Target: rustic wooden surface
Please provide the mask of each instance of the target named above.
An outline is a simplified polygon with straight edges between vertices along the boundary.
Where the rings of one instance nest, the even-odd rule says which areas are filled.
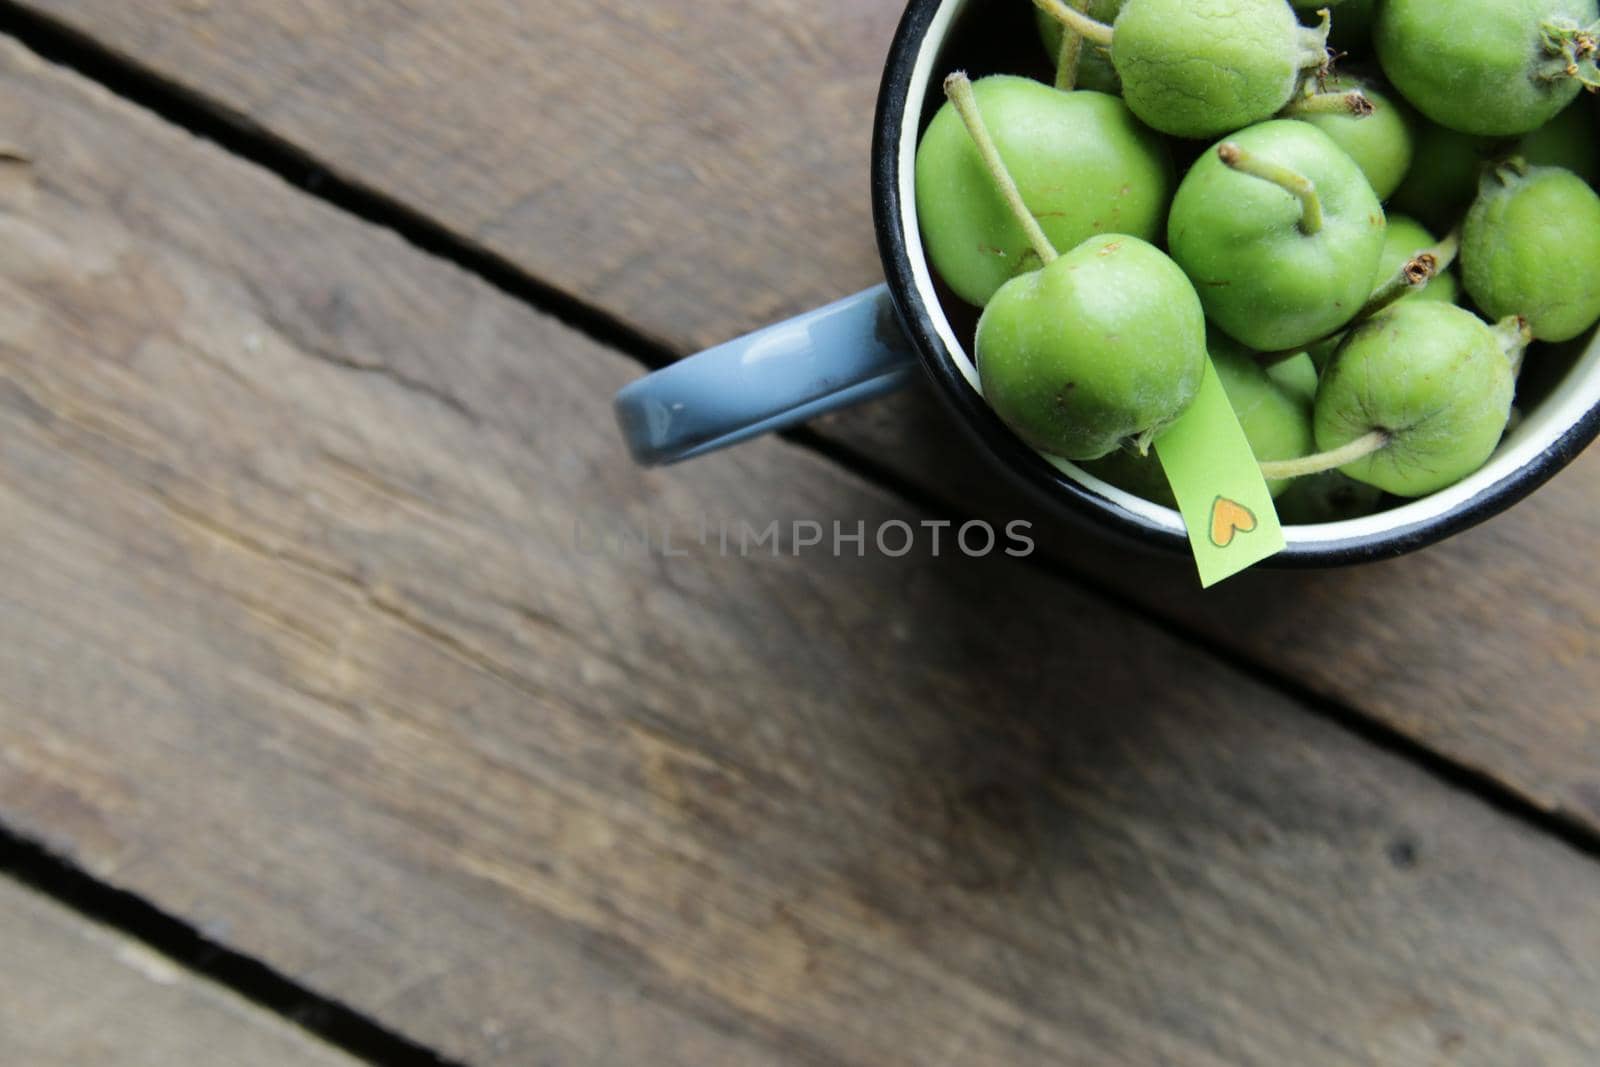
[[[1343,704],[1489,778],[1546,811],[1559,815],[1591,838],[1600,833],[1600,577],[1594,545],[1600,544],[1600,452],[1592,451],[1515,510],[1425,553],[1362,568],[1314,573],[1254,572],[1205,593],[1195,589],[1187,562],[1135,553],[1043,518],[1002,482],[974,467],[971,447],[943,410],[922,397],[895,399],[827,422],[834,437],[861,443],[901,472],[916,470],[931,484],[956,472],[965,513],[1034,518],[1045,553],[1098,586],[1173,621],[1199,640],[1230,651],[1256,667]]]
[[[178,1067],[222,1062],[232,1067],[352,1067],[356,1061],[320,1043],[281,1020],[198,979],[170,960],[119,934],[88,922],[46,899],[0,879],[0,946],[4,946],[0,972],[0,1060],[21,1067]]]
[[[339,173],[417,209],[466,240],[685,352],[864,286],[877,277],[867,200],[866,164],[873,94],[899,5],[891,0],[819,0],[753,5],[717,0],[636,5],[616,0],[549,0],[535,4],[418,0],[410,4],[178,0],[133,5],[117,0],[28,0],[24,2],[305,150]],[[1350,573],[1249,579],[1202,597],[1181,565],[1128,558],[1069,531],[1051,531],[1051,556],[1203,637],[1351,707],[1600,835],[1600,578],[1592,546],[1600,536],[1600,460],[1590,458],[1505,520],[1420,557]],[[1029,516],[1024,501],[1002,487],[926,395],[918,394],[826,421],[822,432],[955,510]]]
[[[0,592],[0,821],[235,948],[411,1037],[475,1064],[835,1064],[1591,1064],[1600,1052],[1600,871],[1590,859],[1342,730],[1117,607],[1020,564],[931,557],[757,560],[585,555],[572,528],[651,519],[686,532],[702,517],[921,518],[913,508],[802,449],[772,439],[663,474],[626,465],[601,404],[638,367],[497,291],[8,45],[0,55],[0,535],[8,549]]]

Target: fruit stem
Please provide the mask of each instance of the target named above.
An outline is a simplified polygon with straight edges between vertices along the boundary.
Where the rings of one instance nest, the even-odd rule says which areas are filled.
[[[1462,236],[1460,227],[1450,232],[1435,245],[1427,254],[1431,254],[1438,263],[1436,274],[1442,273],[1450,268],[1455,262],[1460,252]]]
[[[1407,296],[1426,287],[1434,278],[1448,270],[1459,254],[1461,235],[1459,229],[1453,231],[1431,248],[1418,253],[1415,257],[1403,264],[1396,274],[1377,289],[1347,327],[1370,319]]]
[[[946,78],[944,85],[946,95],[963,121],[1001,195],[1021,226],[1031,246],[1046,267],[1060,257],[1056,250],[1025,203],[1015,182],[1000,155],[981,114],[970,80],[965,72],[958,71]]]
[[[1299,478],[1336,470],[1380,451],[1391,443],[1391,435],[1384,430],[1376,430],[1337,449],[1294,460],[1266,462],[1260,464],[1263,476],[1270,481]]]
[[[1308,236],[1317,235],[1324,227],[1324,218],[1321,203],[1314,182],[1290,168],[1259,157],[1247,151],[1234,142],[1226,142],[1218,147],[1218,156],[1225,165],[1237,171],[1275,184],[1300,200],[1302,205],[1301,232]]]
[[[1069,6],[1061,0],[1034,0],[1035,5],[1070,31],[1095,44],[1108,48],[1113,42],[1114,32],[1111,26],[1100,22]]]
[[[1063,26],[1062,42],[1058,58],[1055,87],[1063,91],[1073,91],[1076,87],[1080,69],[1084,42],[1083,36],[1069,27]]]
[[[1462,233],[1457,228],[1431,248],[1421,252],[1405,263],[1393,277],[1378,287],[1357,315],[1333,333],[1293,349],[1259,354],[1256,361],[1264,368],[1270,368],[1332,339],[1375,316],[1407,296],[1421,289],[1452,266],[1459,254]]]
[[[1513,377],[1519,376],[1527,350],[1534,340],[1531,325],[1527,319],[1519,316],[1513,316],[1502,320],[1491,327],[1511,365]]]
[[[1300,69],[1326,69],[1330,62],[1328,43],[1332,27],[1332,14],[1330,8],[1324,8],[1317,11],[1321,22],[1317,27],[1304,27],[1299,30],[1302,55],[1298,65]]]
[[[1353,319],[1351,325],[1363,322],[1375,316],[1409,295],[1426,287],[1442,270],[1438,256],[1430,251],[1424,251],[1402,265],[1398,272],[1377,289]]]
[[[1283,114],[1293,117],[1320,114],[1348,115],[1358,118],[1365,118],[1374,114],[1377,108],[1360,89],[1347,92],[1333,93],[1312,92],[1300,95],[1285,108]]]

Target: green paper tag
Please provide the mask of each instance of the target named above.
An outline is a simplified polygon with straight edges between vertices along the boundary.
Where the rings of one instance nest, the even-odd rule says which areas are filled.
[[[1188,529],[1203,587],[1209,588],[1284,550],[1286,543],[1273,501],[1257,461],[1213,365],[1208,358],[1201,390],[1186,413],[1154,443]]]

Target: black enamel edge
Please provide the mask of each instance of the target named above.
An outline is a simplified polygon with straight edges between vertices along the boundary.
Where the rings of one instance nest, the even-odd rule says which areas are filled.
[[[911,102],[906,100],[913,71],[940,0],[910,0],[891,45],[877,102],[871,163],[872,201],[880,254],[895,308],[940,396],[988,453],[1045,505],[1071,519],[1146,545],[1185,554],[1190,550],[1185,536],[1152,524],[1065,476],[1012,434],[969,385],[944,352],[944,344],[916,288],[904,233],[898,169],[899,146]],[[1600,406],[1595,406],[1539,456],[1483,492],[1439,516],[1367,536],[1291,547],[1262,565],[1269,568],[1304,569],[1335,567],[1394,559],[1445,540],[1502,513],[1548,482],[1600,436]]]

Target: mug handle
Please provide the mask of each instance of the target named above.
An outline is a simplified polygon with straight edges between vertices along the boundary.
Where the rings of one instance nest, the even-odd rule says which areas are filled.
[[[615,397],[614,407],[619,426],[635,461],[644,466],[666,465],[702,455],[895,391],[913,380],[916,354],[904,334],[885,284],[684,359],[628,385]]]

